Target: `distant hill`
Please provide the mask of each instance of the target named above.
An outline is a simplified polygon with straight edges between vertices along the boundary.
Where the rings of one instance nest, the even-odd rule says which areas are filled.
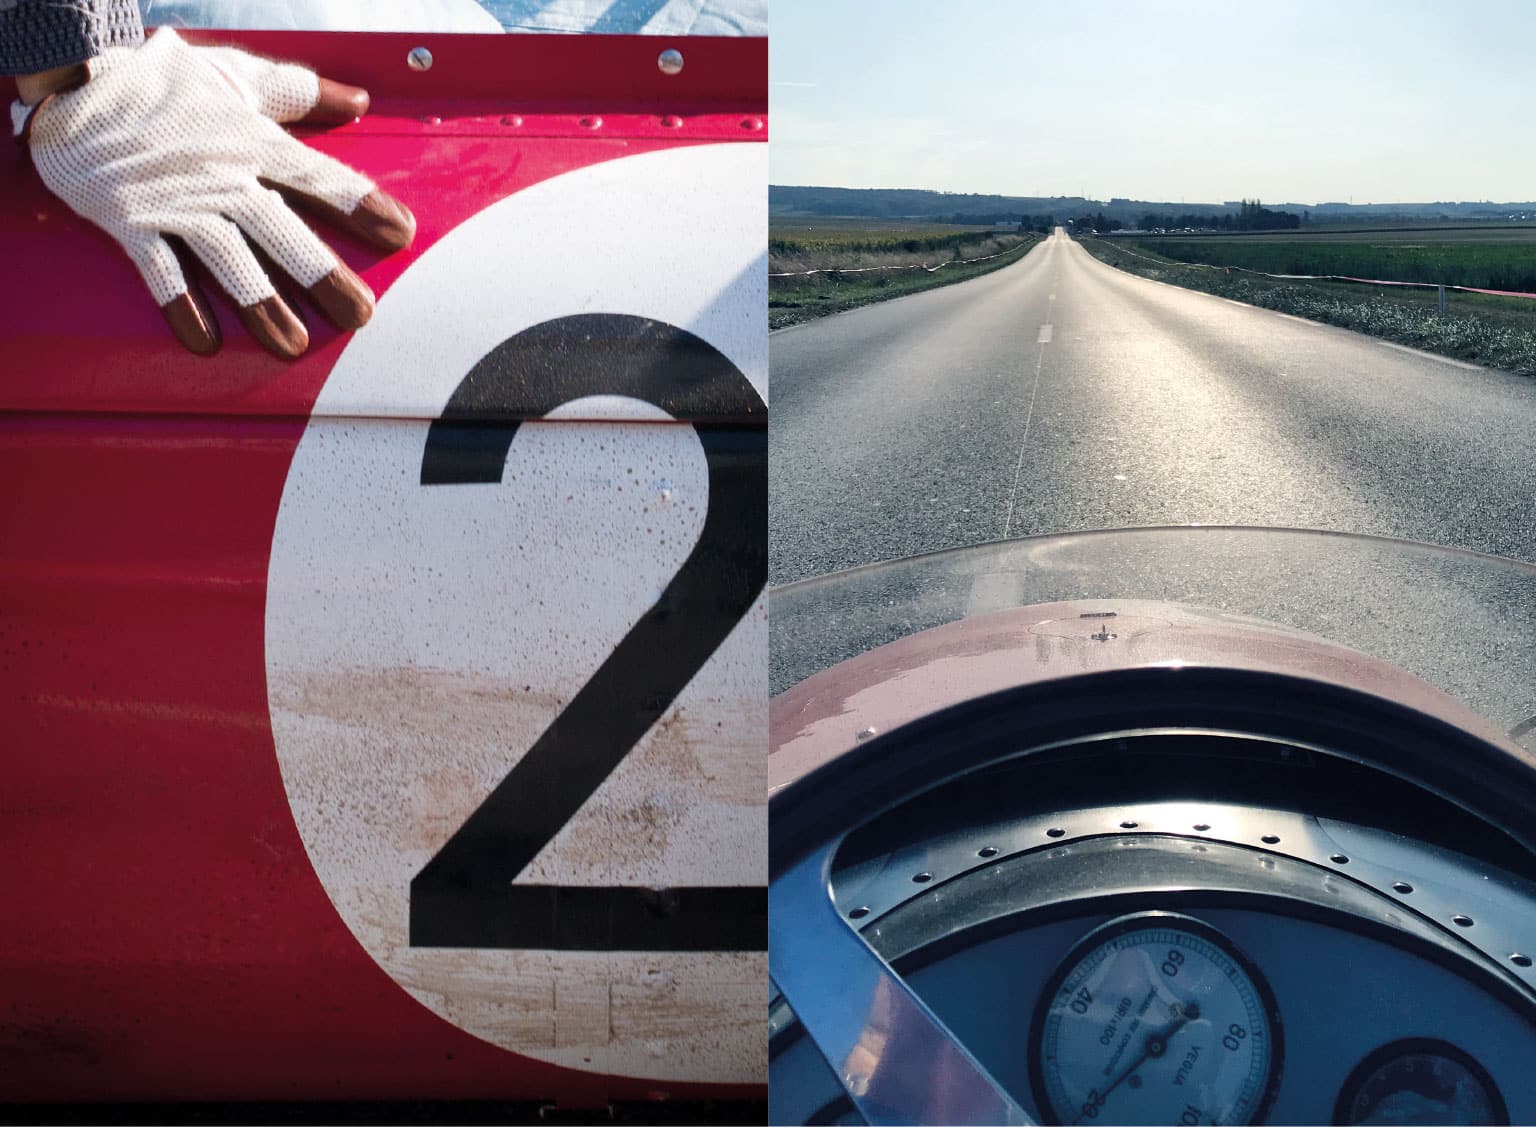
[[[948,193],[917,189],[857,189],[803,186],[769,186],[770,215],[826,215],[932,219],[943,214],[946,220],[955,213],[996,213],[1000,217],[1023,212],[1059,212],[1064,218],[1068,213],[1090,208],[1090,202],[1080,197],[1037,198],[965,193]]]
[[[1059,223],[1080,215],[1101,213],[1127,227],[1136,227],[1148,216],[1172,218],[1189,215],[1238,215],[1242,202],[1197,203],[1133,200],[1119,197],[1104,201],[1071,196],[1031,197],[941,192],[919,189],[853,189],[832,187],[771,185],[769,189],[769,207],[772,217],[831,216],[899,218],[949,222],[995,222],[1026,215],[1054,217]],[[1536,203],[1458,202],[1355,204],[1338,202],[1310,205],[1287,203],[1264,205],[1270,208],[1304,217],[1304,222],[1388,222],[1396,220],[1536,220]]]

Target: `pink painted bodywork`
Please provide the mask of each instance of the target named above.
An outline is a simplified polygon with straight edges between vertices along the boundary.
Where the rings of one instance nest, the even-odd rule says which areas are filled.
[[[950,706],[997,691],[1117,669],[1144,667],[1216,667],[1278,674],[1341,685],[1390,700],[1455,725],[1521,755],[1498,730],[1444,692],[1394,666],[1304,632],[1242,616],[1168,603],[1137,600],[1097,600],[1043,604],[954,622],[886,644],[809,677],[770,702],[770,792],[777,791],[853,748],[864,731],[883,733]]]
[[[276,360],[248,339],[227,303],[216,303],[226,336],[221,355],[203,360],[177,347],[127,259],[108,238],[49,196],[18,147],[0,166],[0,538],[0,1031],[0,1100],[531,1098],[590,1106],[614,1099],[760,1097],[759,1084],[663,1084],[565,1069],[497,1048],[436,1017],[388,978],[345,928],[311,867],[284,792],[269,722],[263,635],[269,553],[285,476],[317,395],[347,339],[310,315],[312,349],[295,364]],[[682,144],[766,140],[766,41],[632,37],[187,33],[194,42],[231,42],[371,89],[374,109],[362,122],[303,134],[310,144],[359,168],[414,209],[420,228],[411,250],[386,256],[327,230],[324,236],[381,297],[409,265],[454,227],[500,198],[585,165]],[[359,416],[412,414],[415,405],[383,400],[346,405]],[[655,56],[671,44],[687,54],[682,75],[661,75]],[[419,43],[435,52],[431,72],[409,71],[404,58]]]

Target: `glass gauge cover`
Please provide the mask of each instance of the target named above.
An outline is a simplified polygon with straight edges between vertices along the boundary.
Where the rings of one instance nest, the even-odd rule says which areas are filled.
[[[1170,1124],[1257,1123],[1273,1098],[1279,1078],[1282,1053],[1281,1027],[1273,996],[1258,970],[1219,931],[1190,916],[1150,911],[1122,917],[1090,932],[1073,948],[1049,982],[1037,1008],[1032,1029],[1030,1070],[1041,1111],[1059,1123]]]
[[[1508,1114],[1503,1099],[1490,1075],[1474,1058],[1447,1042],[1425,1039],[1396,1041],[1372,1052],[1353,1070],[1341,1091],[1333,1119],[1338,1124],[1509,1124]]]

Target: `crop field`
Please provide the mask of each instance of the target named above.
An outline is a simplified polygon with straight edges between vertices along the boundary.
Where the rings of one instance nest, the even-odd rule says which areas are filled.
[[[1247,237],[1084,239],[1083,246],[1098,259],[1127,272],[1346,328],[1424,350],[1536,377],[1536,299],[1447,291],[1446,310],[1439,311],[1435,289],[1324,281],[1281,280],[1250,274],[1182,265],[1186,262],[1241,266],[1270,273],[1328,274],[1399,281],[1425,281],[1536,293],[1536,229],[1525,228],[1525,236],[1475,242],[1463,230],[1437,240],[1421,231],[1419,244],[1378,231],[1317,236]],[[1418,279],[1409,268],[1428,269],[1432,263],[1439,273]],[[1393,255],[1431,250],[1440,254],[1408,258]]]
[[[1018,260],[1041,238],[1035,234],[1018,235],[1014,229],[898,221],[794,217],[770,221],[769,286],[770,328],[777,328],[860,305],[970,278]]]
[[[1207,237],[1217,241],[1349,243],[1483,243],[1498,244],[1515,243],[1536,244],[1536,224],[1506,224],[1490,225],[1468,224],[1442,224],[1432,226],[1400,224],[1388,227],[1363,227],[1325,226],[1277,232],[1263,232],[1246,235],[1219,234]]]
[[[835,219],[818,222],[803,217],[790,220],[770,220],[770,255],[791,256],[835,256],[847,253],[895,253],[912,254],[955,247],[993,233],[998,229],[957,225],[874,220],[856,222],[846,219]]]
[[[1242,236],[1158,236],[1121,240],[1135,250],[1185,262],[1198,262],[1283,274],[1344,275],[1385,280],[1465,286],[1536,293],[1536,227],[1454,228],[1407,229]]]

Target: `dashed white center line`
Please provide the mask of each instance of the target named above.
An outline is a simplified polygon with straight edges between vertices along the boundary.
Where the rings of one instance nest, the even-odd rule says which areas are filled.
[[[1041,326],[1037,339],[1037,343],[1048,343],[1052,340],[1053,327],[1051,323],[1047,323]]]
[[[1008,538],[1026,451],[1040,381],[1045,349],[1042,347],[1037,350],[1037,362],[1032,391],[1021,441],[1021,446],[1010,489],[1002,537]],[[1042,333],[1049,329],[1049,325],[1042,327]],[[1049,340],[1048,335],[1042,340]]]

